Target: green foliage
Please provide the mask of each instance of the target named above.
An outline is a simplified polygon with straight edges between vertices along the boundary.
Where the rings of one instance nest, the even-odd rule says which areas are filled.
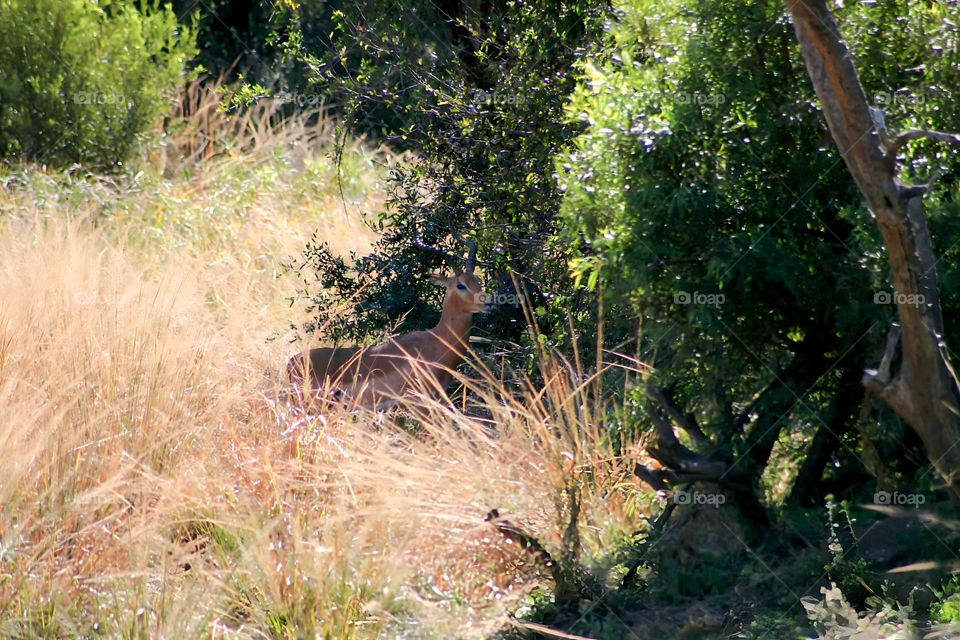
[[[258,79],[276,76],[277,52],[269,47],[272,28],[269,18],[274,11],[274,2],[238,2],[234,0],[205,0],[199,3],[194,0],[169,0],[174,13],[179,16],[196,14],[196,35],[198,50],[196,61],[216,76],[232,71],[252,74]]]
[[[565,235],[576,252],[571,261],[577,281],[586,288],[602,284],[615,318],[643,328],[642,356],[657,366],[659,383],[669,388],[682,407],[693,412],[735,460],[749,454],[762,466],[780,429],[794,438],[810,438],[818,428],[842,438],[858,420],[857,402],[843,403],[844,394],[859,393],[859,372],[877,357],[883,333],[894,315],[894,306],[875,303],[887,291],[885,257],[876,231],[826,129],[782,2],[775,0],[678,3],[664,0],[627,0],[611,28],[603,52],[582,63],[585,81],[573,96],[568,117],[588,125],[572,153],[559,156],[557,168],[565,194],[562,210]],[[849,3],[843,15],[845,34],[865,73],[868,92],[892,96],[923,95],[922,105],[894,97],[887,125],[924,124],[954,130],[960,127],[955,104],[941,88],[957,84],[955,30],[945,18],[957,10],[920,2]],[[952,197],[952,184],[938,193],[945,202],[930,212],[940,251],[951,252],[958,230],[940,211]],[[918,177],[927,173],[919,143],[906,160]],[[845,439],[839,449],[845,466],[862,467],[854,452]],[[948,274],[947,311],[953,310],[956,287]],[[937,154],[952,180],[957,160]],[[771,422],[750,433],[751,423],[767,414]],[[755,476],[750,459],[739,467]],[[932,67],[925,73],[920,62],[930,59]],[[890,46],[891,30],[900,46]]]
[[[0,5],[0,153],[5,159],[32,161],[58,166],[81,164],[95,170],[116,171],[135,149],[137,144],[157,119],[168,111],[176,87],[183,78],[185,66],[195,53],[193,29],[179,24],[172,10],[153,1],[141,4],[126,0],[11,0]]]
[[[308,1],[280,12],[276,27],[288,53],[312,72],[316,89],[341,106],[347,131],[372,132],[393,146],[416,149],[418,160],[395,169],[390,205],[380,218],[383,237],[373,254],[355,261],[335,256],[317,236],[296,264],[314,321],[305,330],[323,329],[333,341],[369,341],[400,317],[400,330],[428,326],[436,319],[436,297],[424,276],[446,266],[411,242],[418,230],[426,242],[460,253],[450,234],[460,230],[478,239],[492,291],[524,294],[543,343],[567,349],[599,327],[597,297],[607,311],[606,340],[656,366],[656,379],[719,445],[711,455],[738,462],[737,471],[756,483],[774,448],[792,444],[800,489],[789,498],[816,505],[829,490],[851,498],[869,477],[858,448],[869,424],[882,458],[906,478],[917,471],[906,455],[891,455],[914,446],[892,413],[865,405],[859,372],[875,363],[895,308],[878,302],[889,289],[882,245],[823,122],[783,4],[777,0],[679,3],[667,0],[625,0],[612,13],[602,3],[571,1],[544,6],[501,0],[483,12],[472,2],[416,2],[387,7],[379,0],[344,6]],[[879,96],[892,130],[917,125],[960,130],[957,107],[943,90],[960,82],[950,8],[916,2],[849,3],[840,16],[871,96]],[[944,274],[943,298],[950,332],[959,328],[960,282],[950,268],[957,233],[955,159],[926,141],[909,146],[904,161],[914,179],[926,179],[934,165],[947,169],[929,211]],[[481,323],[480,334],[524,345],[529,326],[519,308],[504,307]],[[631,413],[610,439],[633,439],[643,419]],[[818,464],[803,465],[817,433],[831,435]]]
[[[825,128],[809,101],[810,90],[794,47],[792,29],[782,21],[782,2],[699,3],[687,9],[670,2],[627,2],[606,55],[585,65],[589,81],[575,96],[569,113],[591,125],[577,142],[577,152],[559,162],[566,193],[563,209],[568,233],[586,236],[589,248],[574,262],[582,283],[602,278],[613,301],[631,301],[635,319],[644,321],[650,355],[683,381],[685,399],[702,398],[700,407],[720,421],[732,398],[754,391],[800,347],[828,349],[838,355],[863,338],[873,313],[870,271],[863,269],[862,253],[876,244],[852,220],[857,196],[836,153],[824,144]]]
[[[780,639],[805,640],[810,637],[797,623],[795,616],[788,615],[781,611],[763,611],[751,622],[745,632],[746,640],[770,640],[774,638]]]
[[[934,590],[938,600],[931,604],[930,611],[930,615],[932,619],[938,622],[949,623],[960,623],[960,577],[953,576],[941,589]]]
[[[570,69],[601,31],[604,3],[580,0],[549,3],[497,2],[495,10],[475,14],[470,3],[459,5],[464,14],[457,16],[429,1],[396,4],[370,0],[336,11],[326,49],[310,49],[308,37],[289,36],[290,47],[316,72],[325,90],[344,97],[343,108],[350,129],[370,130],[371,119],[378,123],[377,133],[389,144],[416,148],[418,161],[398,167],[393,175],[391,200],[381,219],[383,236],[374,253],[352,264],[329,253],[321,236],[313,240],[299,265],[317,322],[307,328],[325,327],[333,339],[363,340],[402,316],[405,328],[429,326],[436,318],[436,307],[422,302],[436,299],[425,275],[448,268],[439,257],[417,248],[412,241],[417,230],[427,242],[462,256],[464,249],[451,239],[453,231],[476,237],[485,273],[496,278],[487,287],[504,295],[522,294],[550,342],[566,339],[566,309],[583,316],[593,303],[584,294],[571,295],[567,273],[567,245],[554,240],[561,195],[552,176],[554,158],[582,127],[564,120],[563,106],[576,81]],[[482,322],[490,335],[502,340],[521,341],[527,327],[519,304],[507,304]],[[337,300],[352,300],[351,314],[331,313]],[[302,18],[293,14],[285,24],[303,24]]]
[[[853,537],[853,529],[852,520],[847,505],[839,505],[830,501],[827,506],[830,527],[828,541],[828,548],[831,556],[824,568],[827,577],[838,586],[845,596],[853,601],[855,605],[862,605],[874,591],[868,582],[867,565],[865,559],[852,555]]]
[[[719,594],[726,591],[739,570],[742,559],[735,555],[722,556],[706,552],[698,555],[696,566],[685,567],[665,560],[658,565],[658,595],[669,601],[673,599],[680,602],[690,598],[699,598]]]

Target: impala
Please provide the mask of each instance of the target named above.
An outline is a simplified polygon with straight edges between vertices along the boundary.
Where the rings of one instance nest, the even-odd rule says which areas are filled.
[[[317,348],[293,356],[288,363],[288,375],[294,385],[318,398],[367,408],[386,409],[417,388],[435,391],[445,389],[453,379],[453,373],[464,360],[474,313],[487,312],[489,297],[473,273],[476,260],[476,243],[457,237],[470,249],[463,270],[456,268],[453,276],[431,275],[431,281],[445,288],[441,317],[437,325],[432,329],[401,334],[381,344],[369,347]],[[454,263],[457,259],[437,248],[425,244],[417,235],[414,241],[420,248],[438,253]]]

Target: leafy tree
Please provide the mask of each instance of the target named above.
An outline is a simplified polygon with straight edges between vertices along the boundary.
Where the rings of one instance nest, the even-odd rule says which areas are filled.
[[[47,163],[62,166],[78,163],[99,170],[117,170],[156,119],[169,109],[174,90],[183,77],[185,66],[195,53],[193,29],[179,24],[171,8],[152,3],[137,4],[126,0],[8,0],[0,4],[0,153],[4,158]]]
[[[923,198],[932,190],[932,185],[906,185],[899,179],[898,152],[913,139],[926,139],[941,142],[960,142],[960,135],[936,132],[924,127],[893,135],[887,131],[883,112],[870,109],[856,70],[832,13],[823,0],[795,1],[788,2],[806,64],[837,147],[843,151],[845,162],[874,215],[884,244],[895,290],[898,323],[892,326],[880,366],[867,372],[863,383],[901,416],[924,441],[931,465],[940,473],[953,500],[960,503],[960,453],[955,449],[960,437],[960,386],[944,343],[944,324],[939,299],[940,289],[937,276],[937,259],[933,251]]]
[[[562,210],[570,245],[580,248],[572,263],[582,283],[601,282],[612,303],[630,301],[618,316],[643,325],[643,354],[659,371],[648,391],[650,416],[659,442],[653,449],[683,477],[702,478],[704,469],[742,494],[756,486],[778,439],[792,433],[810,439],[793,497],[813,503],[828,490],[850,491],[850,476],[867,478],[852,430],[860,417],[865,395],[859,381],[864,365],[877,357],[893,307],[883,303],[888,290],[880,243],[874,229],[859,223],[865,214],[857,191],[833,145],[817,108],[783,3],[774,0],[679,3],[651,0],[626,1],[603,54],[584,63],[585,81],[572,100],[570,117],[590,124],[573,153],[557,160],[566,195]],[[910,2],[897,34],[913,57],[890,57],[886,46],[864,50],[883,59],[872,81],[890,95],[924,95],[931,113],[942,94],[924,89],[927,79],[909,71],[930,39],[929,2]],[[846,14],[860,36],[875,32],[873,7],[854,2]],[[694,451],[672,437],[671,420],[687,429]],[[953,57],[939,61],[935,78],[950,76]],[[902,434],[902,428],[874,407],[874,415]],[[879,2],[889,12],[905,3]],[[901,78],[916,81],[899,89]]]
[[[205,0],[201,3],[191,0],[172,0],[170,5],[175,14],[196,20],[197,55],[194,61],[215,76],[229,72],[245,74],[249,78],[260,80],[277,75],[278,52],[270,46],[272,30],[270,18],[274,10],[273,3],[256,0]]]
[[[791,498],[806,503],[858,490],[876,469],[861,451],[856,428],[875,439],[881,458],[915,445],[893,414],[865,396],[860,380],[864,366],[879,359],[886,327],[893,314],[881,240],[873,227],[864,224],[862,199],[842,164],[816,105],[785,9],[777,0],[679,3],[662,0],[628,0],[613,14],[603,5],[572,1],[546,7],[518,3],[409,3],[391,12],[372,1],[323,12],[307,2],[279,22],[290,52],[315,73],[315,82],[342,101],[348,125],[417,151],[420,161],[402,166],[394,174],[394,197],[380,221],[385,235],[373,255],[351,262],[332,255],[316,237],[299,265],[317,321],[336,340],[362,341],[401,316],[407,325],[426,326],[436,311],[418,303],[429,296],[425,273],[441,267],[440,259],[417,248],[414,237],[456,251],[451,233],[462,230],[478,239],[483,260],[508,292],[511,273],[528,292],[546,340],[567,347],[566,317],[571,313],[588,331],[597,323],[595,297],[603,291],[611,340],[621,343],[640,331],[640,353],[658,369],[645,394],[658,455],[695,478],[707,467],[741,496],[756,515],[759,481],[779,440],[799,436],[807,442]],[[956,54],[944,8],[918,1],[850,5],[842,16],[865,63],[867,89],[896,116],[950,129],[957,110],[940,87],[956,83]],[[920,144],[906,155],[909,171],[925,176],[928,156],[946,168],[931,210],[934,237],[950,243],[955,161],[943,154],[919,156]],[[493,337],[516,340],[528,329],[520,314],[502,312],[485,326]],[[956,287],[943,289],[948,327],[954,322]],[[333,26],[323,35],[304,17],[312,10]],[[892,471],[909,475],[917,469],[899,455]],[[689,443],[672,438],[671,420],[688,430]],[[890,57],[881,39],[894,41],[904,56]],[[895,11],[897,28],[879,37],[876,24],[889,25]],[[352,301],[348,314],[335,301]]]
[[[279,27],[287,34],[288,48],[316,72],[319,86],[342,98],[347,127],[369,131],[371,119],[379,123],[378,135],[388,144],[416,149],[417,161],[400,166],[393,174],[393,198],[379,221],[384,234],[374,253],[351,264],[330,254],[319,237],[313,240],[299,265],[318,321],[310,328],[325,327],[334,339],[363,340],[402,316],[407,326],[428,326],[437,310],[420,302],[431,297],[426,273],[445,268],[440,258],[418,248],[412,240],[420,234],[425,243],[459,251],[452,234],[459,231],[478,240],[482,265],[499,280],[492,287],[505,294],[514,293],[512,274],[522,282],[521,290],[554,340],[562,340],[564,314],[556,309],[587,304],[582,298],[558,299],[567,292],[566,246],[553,241],[561,195],[552,176],[554,155],[564,150],[582,125],[566,121],[562,108],[576,81],[569,71],[601,32],[606,7],[601,2],[574,0],[554,3],[494,2],[414,2],[398,4],[369,0],[333,11],[335,23],[322,47],[310,48],[301,13],[288,13]],[[486,329],[496,338],[516,340],[525,335],[526,324],[518,306],[506,306],[486,321]],[[330,313],[338,300],[353,300],[352,313]],[[311,3],[302,3],[300,11],[308,11]]]

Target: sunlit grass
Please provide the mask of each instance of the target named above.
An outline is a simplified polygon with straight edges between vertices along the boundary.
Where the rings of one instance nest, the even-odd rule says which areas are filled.
[[[292,350],[285,332],[298,311],[287,302],[295,288],[279,266],[315,231],[341,253],[366,250],[375,238],[359,217],[382,206],[385,153],[350,145],[339,181],[327,138],[289,133],[264,156],[255,143],[245,151],[111,179],[25,169],[8,175],[0,201],[0,446],[0,632],[2,637],[413,637],[481,637],[503,624],[503,613],[549,575],[482,519],[491,508],[499,509],[557,551],[569,522],[569,493],[575,492],[582,506],[578,523],[585,562],[639,526],[639,512],[632,506],[629,457],[615,461],[603,442],[604,405],[578,368],[551,358],[545,385],[519,400],[505,397],[491,380],[471,383],[490,417],[484,421],[464,414],[444,399],[426,397],[406,411],[385,415],[339,411],[307,417],[288,401],[283,367]],[[308,151],[297,161],[290,149],[307,140]]]

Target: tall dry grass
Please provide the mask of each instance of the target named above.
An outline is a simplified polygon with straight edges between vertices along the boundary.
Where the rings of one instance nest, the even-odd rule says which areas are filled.
[[[284,333],[295,313],[287,300],[294,289],[278,265],[315,230],[344,252],[363,249],[374,239],[357,217],[382,205],[383,152],[352,147],[348,194],[359,206],[343,208],[326,138],[291,127],[264,157],[252,143],[244,154],[184,163],[165,176],[155,168],[115,181],[24,170],[8,176],[0,200],[0,616],[1,637],[481,637],[503,624],[502,612],[547,578],[545,571],[483,521],[486,511],[496,507],[557,550],[569,528],[571,491],[579,499],[578,548],[588,558],[638,526],[640,493],[624,490],[628,469],[605,453],[602,425],[608,410],[578,366],[547,358],[546,384],[518,399],[505,396],[491,379],[470,382],[491,418],[471,418],[444,400],[426,396],[403,412],[383,415],[338,410],[306,417],[287,401],[282,369],[291,350]],[[312,140],[301,166],[286,156],[292,144]]]

